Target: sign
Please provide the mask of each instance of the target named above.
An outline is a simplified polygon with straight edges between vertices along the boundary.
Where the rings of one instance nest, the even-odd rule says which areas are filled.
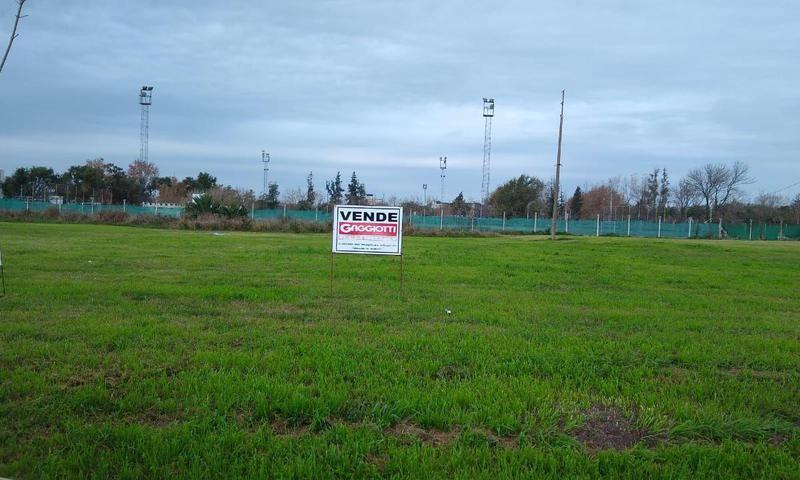
[[[402,255],[402,207],[382,207],[337,205],[334,210],[332,246],[332,253],[343,253],[389,255]]]

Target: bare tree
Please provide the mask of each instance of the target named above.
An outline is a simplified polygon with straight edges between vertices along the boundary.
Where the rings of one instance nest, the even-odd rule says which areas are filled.
[[[685,177],[679,181],[677,189],[673,189],[672,194],[675,204],[678,207],[681,218],[685,218],[690,207],[694,205],[698,197],[697,193]]]
[[[743,162],[736,162],[730,167],[723,164],[707,164],[702,167],[691,170],[685,179],[688,183],[704,201],[706,210],[707,220],[711,219],[713,214],[733,200],[741,193],[740,186],[754,182],[748,175],[749,169]]]
[[[20,19],[27,15],[22,15],[23,6],[27,0],[17,0],[18,6],[12,31],[7,47],[3,56],[2,61],[0,61],[0,72],[2,72],[4,66],[14,41],[18,37],[17,30]]]
[[[796,223],[800,224],[800,193],[798,193],[794,198],[792,202],[791,206],[795,213],[795,218]]]
[[[283,195],[283,203],[292,207],[295,208],[301,201],[305,199],[306,194],[301,187],[293,189],[288,189]]]

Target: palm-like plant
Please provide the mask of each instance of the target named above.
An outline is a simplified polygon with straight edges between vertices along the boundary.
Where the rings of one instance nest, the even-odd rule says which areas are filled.
[[[233,218],[246,217],[248,213],[247,209],[242,205],[220,205],[218,213],[228,218]]]
[[[208,194],[206,193],[195,197],[190,203],[188,203],[185,209],[185,213],[190,217],[195,218],[199,215],[208,213],[213,214],[221,213],[220,212],[221,205]]]

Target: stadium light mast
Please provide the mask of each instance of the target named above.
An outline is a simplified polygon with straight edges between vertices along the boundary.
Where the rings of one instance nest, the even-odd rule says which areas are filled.
[[[140,150],[139,159],[142,161],[147,162],[149,158],[149,109],[152,102],[152,96],[153,86],[142,86],[139,96],[139,103],[141,107],[140,132]]]
[[[552,218],[550,228],[551,237],[554,241],[556,237],[556,226],[558,214],[558,205],[560,185],[561,150],[563,129],[564,109],[564,103],[565,91],[562,89],[561,109],[558,140],[557,155],[556,174],[553,191],[553,203]]]
[[[263,150],[261,155],[263,166],[263,192],[265,196],[268,194],[268,174],[270,159],[270,154]]]
[[[481,209],[480,213],[483,217],[484,207],[487,202],[490,191],[490,167],[491,145],[491,139],[492,119],[494,115],[495,106],[495,102],[493,98],[483,98],[483,116],[485,120],[485,130],[483,156],[482,176],[481,199]]]

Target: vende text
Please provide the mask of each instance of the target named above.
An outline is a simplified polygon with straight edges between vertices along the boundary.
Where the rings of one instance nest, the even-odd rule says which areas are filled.
[[[363,221],[372,222],[398,222],[398,213],[394,212],[375,212],[367,210],[368,211],[356,211],[340,210],[339,213],[341,220],[359,222]]]

